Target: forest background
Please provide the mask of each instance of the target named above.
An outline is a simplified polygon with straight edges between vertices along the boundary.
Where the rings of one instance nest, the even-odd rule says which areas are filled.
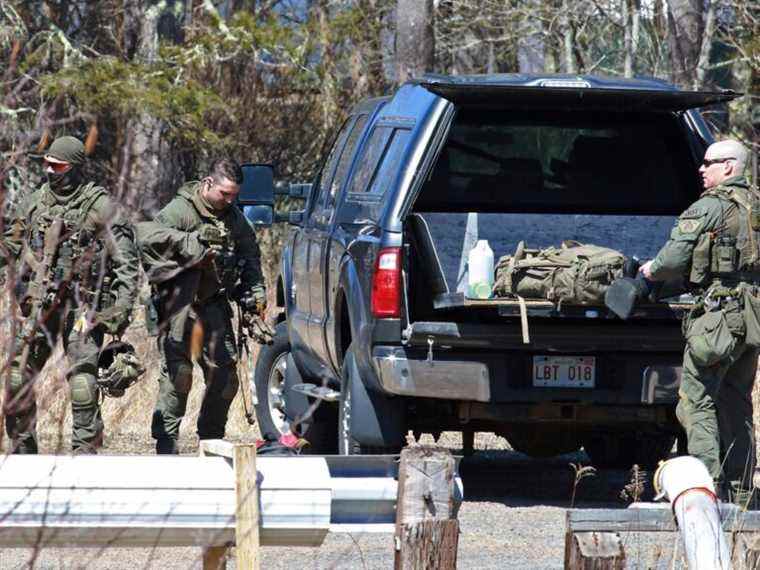
[[[131,208],[136,218],[148,216],[167,201],[182,182],[197,175],[218,153],[230,153],[242,162],[273,162],[281,181],[308,181],[316,174],[324,151],[355,101],[389,93],[398,83],[423,72],[447,73],[549,72],[658,77],[688,89],[732,89],[746,94],[726,107],[705,113],[717,134],[737,137],[758,152],[760,141],[760,3],[750,0],[195,0],[0,0],[0,201],[5,208],[42,180],[39,165],[32,157],[57,136],[70,133],[87,141],[91,174]],[[260,235],[268,280],[272,280],[285,227]]]

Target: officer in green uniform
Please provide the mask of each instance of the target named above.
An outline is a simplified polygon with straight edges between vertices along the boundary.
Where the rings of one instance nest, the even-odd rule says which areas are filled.
[[[65,136],[55,140],[44,156],[45,185],[24,198],[13,211],[1,241],[4,252],[0,264],[6,266],[6,275],[15,286],[15,298],[22,317],[13,321],[14,343],[13,356],[5,386],[5,425],[15,453],[36,453],[38,449],[36,431],[36,409],[34,383],[60,336],[69,362],[67,373],[73,416],[72,449],[78,453],[94,453],[102,443],[103,427],[99,403],[98,377],[98,356],[106,334],[120,337],[128,325],[136,290],[139,262],[132,229],[116,204],[102,187],[83,179],[82,168],[85,158],[84,145],[75,137]]]
[[[231,299],[246,299],[241,304],[255,308],[256,313],[263,316],[266,296],[260,267],[259,250],[252,228],[234,203],[243,179],[241,167],[232,159],[218,159],[212,165],[206,178],[184,184],[170,203],[160,211],[154,221],[137,224],[137,230],[143,265],[152,284],[160,322],[158,344],[162,357],[158,397],[153,416],[152,431],[158,453],[176,454],[180,423],[185,413],[193,376],[193,359],[197,360],[203,372],[206,386],[197,425],[199,439],[223,438],[229,407],[238,390],[236,338],[233,329]],[[194,340],[201,334],[199,354],[194,354]]]
[[[752,476],[756,464],[751,394],[757,368],[759,303],[760,261],[760,196],[743,175],[748,156],[747,150],[739,142],[728,140],[710,145],[700,169],[704,190],[699,199],[680,215],[668,241],[655,258],[640,268],[645,278],[657,281],[684,276],[697,297],[694,307],[684,319],[684,333],[687,340],[676,416],[686,431],[689,453],[703,461],[714,479],[721,483],[730,500],[747,505],[751,496]]]

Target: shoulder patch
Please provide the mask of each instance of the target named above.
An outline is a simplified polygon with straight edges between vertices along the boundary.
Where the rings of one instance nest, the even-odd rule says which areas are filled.
[[[678,229],[681,233],[686,234],[692,234],[698,232],[702,225],[702,221],[698,219],[688,218],[683,218],[683,215],[678,222]]]
[[[691,207],[683,212],[678,218],[682,220],[689,219],[697,219],[705,216],[706,212],[701,208]]]

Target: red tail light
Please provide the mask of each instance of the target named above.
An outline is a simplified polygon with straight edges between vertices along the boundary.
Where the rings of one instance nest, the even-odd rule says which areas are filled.
[[[371,307],[373,316],[379,318],[399,318],[401,313],[401,247],[381,248],[376,260],[372,284]]]

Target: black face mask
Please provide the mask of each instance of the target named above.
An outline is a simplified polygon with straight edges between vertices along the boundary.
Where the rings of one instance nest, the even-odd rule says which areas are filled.
[[[62,174],[58,174],[47,172],[46,173],[47,180],[52,190],[58,193],[66,193],[76,188],[79,184],[79,175],[76,168],[72,168],[72,169]]]

